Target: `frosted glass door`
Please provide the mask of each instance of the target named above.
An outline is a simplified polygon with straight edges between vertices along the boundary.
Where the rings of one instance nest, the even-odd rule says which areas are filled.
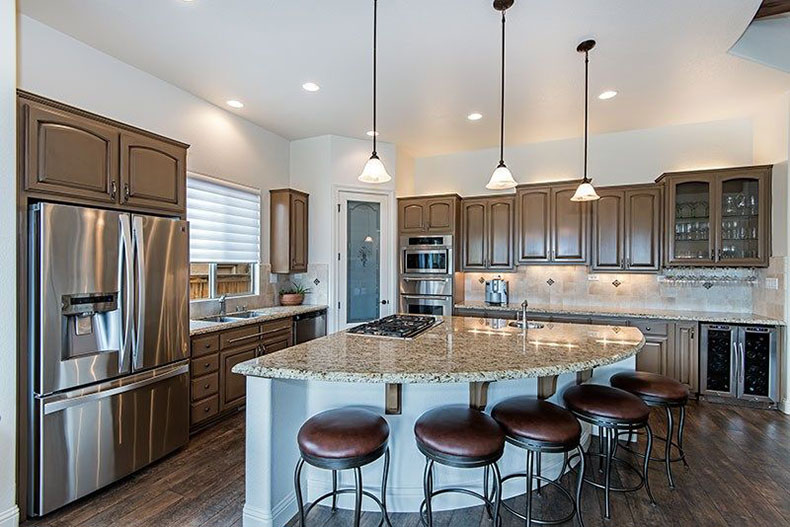
[[[378,202],[356,201],[348,200],[347,208],[346,252],[347,256],[346,321],[351,324],[365,322],[379,318],[381,301],[381,206]]]

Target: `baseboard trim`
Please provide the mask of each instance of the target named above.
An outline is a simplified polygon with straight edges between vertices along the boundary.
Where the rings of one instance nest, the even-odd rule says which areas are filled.
[[[15,505],[13,507],[4,511],[0,515],[0,527],[19,527],[19,508]]]
[[[287,524],[293,518],[297,511],[296,498],[294,493],[290,493],[275,505],[270,513],[260,508],[245,503],[243,510],[243,527],[281,527]]]
[[[779,410],[786,414],[790,414],[790,399],[786,399],[782,401],[781,401],[779,405]]]

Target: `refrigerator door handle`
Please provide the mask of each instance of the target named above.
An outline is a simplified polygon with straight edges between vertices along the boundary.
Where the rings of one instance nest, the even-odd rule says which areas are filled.
[[[134,368],[138,369],[143,367],[142,347],[144,341],[145,323],[145,296],[144,292],[146,287],[145,280],[145,260],[143,218],[139,216],[133,216],[133,234],[136,262],[137,275],[136,278],[137,314],[135,343],[133,355]]]
[[[125,271],[121,279],[123,280],[122,291],[122,330],[119,364],[121,373],[129,373],[131,369],[132,332],[134,304],[134,272],[133,268],[131,224],[129,215],[124,214],[119,217],[120,223],[122,263]]]

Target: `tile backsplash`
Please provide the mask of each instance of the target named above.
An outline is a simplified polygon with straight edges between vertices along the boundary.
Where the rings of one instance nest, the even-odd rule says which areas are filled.
[[[318,264],[308,264],[308,271],[305,273],[296,273],[288,275],[278,275],[278,283],[275,284],[277,289],[275,296],[276,302],[279,303],[279,291],[290,287],[292,283],[304,286],[312,291],[305,296],[305,304],[319,305],[320,304],[324,305],[328,304],[329,273],[329,264],[316,263]]]

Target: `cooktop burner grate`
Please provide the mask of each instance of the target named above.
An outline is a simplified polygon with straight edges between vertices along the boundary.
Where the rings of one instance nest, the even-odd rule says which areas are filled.
[[[399,314],[389,316],[349,329],[347,333],[360,335],[390,337],[406,339],[413,338],[437,324],[440,320],[432,316],[411,315]]]

